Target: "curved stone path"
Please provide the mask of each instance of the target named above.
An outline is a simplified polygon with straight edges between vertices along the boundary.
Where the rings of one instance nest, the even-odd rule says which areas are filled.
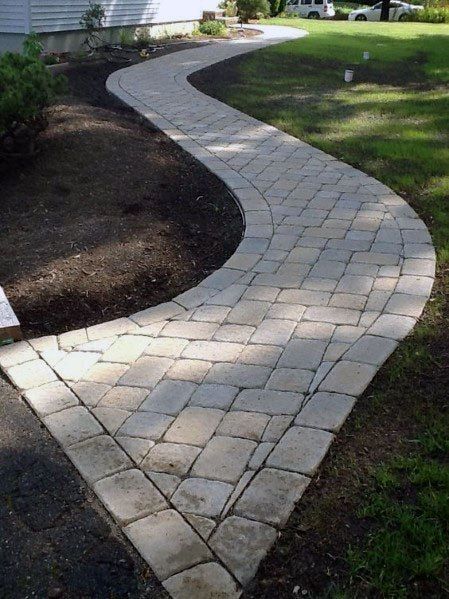
[[[61,445],[174,598],[235,598],[249,581],[314,474],[355,401],[402,338],[408,334],[419,317],[432,288],[436,260],[428,231],[415,212],[386,186],[305,143],[206,96],[191,87],[185,79],[190,73],[229,57],[302,35],[297,29],[264,26],[262,37],[219,43],[168,55],[115,73],[108,80],[108,89],[152,122],[221,178],[239,200],[246,219],[245,238],[227,263],[198,286],[167,303],[115,321],[64,334],[15,344],[0,351],[0,365]]]

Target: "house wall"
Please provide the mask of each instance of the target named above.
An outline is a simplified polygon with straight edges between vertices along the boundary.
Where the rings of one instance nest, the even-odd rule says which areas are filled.
[[[82,40],[79,21],[81,16],[88,8],[89,0],[0,0],[0,51],[20,49],[24,34],[34,31],[43,35],[43,40],[47,49],[63,51],[76,49]],[[105,9],[106,15],[104,24],[106,28],[116,28],[118,30],[110,29],[105,36],[113,41],[117,36],[119,27],[147,25],[152,26],[163,24],[166,31],[173,34],[187,32],[193,28],[193,24],[201,18],[203,10],[213,9],[217,8],[218,0],[99,0]]]

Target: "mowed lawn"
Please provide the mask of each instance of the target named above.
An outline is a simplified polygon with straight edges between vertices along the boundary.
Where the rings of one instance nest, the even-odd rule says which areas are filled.
[[[308,30],[309,37],[256,52],[238,61],[231,84],[219,80],[212,84],[211,90],[227,103],[312,144],[356,166],[378,178],[408,199],[419,201],[420,212],[433,227],[432,233],[440,251],[449,259],[449,211],[446,207],[449,191],[449,25],[406,23],[376,23],[311,21],[304,19],[272,19],[266,23],[292,26]],[[354,68],[354,83],[343,83],[344,68]],[[363,50],[370,52],[371,59],[367,62],[362,59]]]
[[[334,457],[326,471],[355,473],[338,478],[340,496],[317,500],[313,517],[317,527],[327,528],[329,513],[338,513],[342,496],[354,512],[348,519],[361,522],[368,532],[347,537],[344,522],[337,531],[342,547],[330,549],[340,553],[341,572],[327,572],[339,582],[321,590],[319,596],[350,597],[440,597],[449,595],[449,191],[449,25],[309,21],[304,19],[273,19],[268,22],[307,29],[310,36],[243,56],[204,74],[202,89],[227,103],[308,142],[378,178],[410,202],[429,226],[438,254],[438,279],[423,319],[382,370],[367,393],[371,407],[363,413],[359,408],[345,435],[358,439],[374,427],[378,413],[386,414],[380,433],[391,440],[387,459],[379,465],[374,456],[369,480],[357,474],[357,454],[354,463],[343,463]],[[345,68],[354,68],[354,82],[347,84],[343,79]],[[369,62],[362,59],[363,51],[371,53]],[[376,439],[366,439],[366,445],[375,447]],[[263,574],[273,569],[269,562]],[[302,581],[291,578],[291,585]]]

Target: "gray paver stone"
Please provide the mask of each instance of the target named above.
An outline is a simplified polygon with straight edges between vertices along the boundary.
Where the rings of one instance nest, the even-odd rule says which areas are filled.
[[[238,515],[277,526],[284,526],[296,503],[303,494],[311,479],[299,474],[270,468],[266,468],[257,474],[238,501],[235,507],[235,513]]]
[[[206,545],[198,535],[175,510],[170,509],[153,514],[130,524],[124,529],[125,533],[151,567],[157,576],[162,580],[206,560],[210,560],[212,556]]]
[[[210,545],[216,553],[239,581],[243,584],[249,582],[256,572],[260,562],[265,556],[276,538],[276,530],[268,525],[234,516],[230,516],[224,520],[210,539]]]

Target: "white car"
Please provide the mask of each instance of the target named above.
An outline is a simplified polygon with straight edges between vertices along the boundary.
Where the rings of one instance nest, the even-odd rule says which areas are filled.
[[[285,10],[288,13],[302,17],[312,19],[331,18],[335,16],[335,12],[332,0],[289,0]]]
[[[413,5],[403,2],[395,0],[389,1],[389,21],[401,21],[406,19],[407,15],[416,10],[422,10],[424,6]],[[380,21],[382,2],[380,2],[371,7],[359,9],[351,12],[348,16],[348,20],[355,21]]]

